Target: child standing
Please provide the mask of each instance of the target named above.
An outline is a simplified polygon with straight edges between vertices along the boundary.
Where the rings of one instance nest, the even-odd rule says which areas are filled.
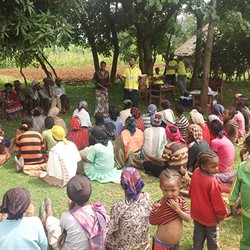
[[[181,182],[179,177],[170,175],[168,171],[164,169],[159,177],[161,191],[162,189],[163,197],[158,202],[154,204],[149,218],[150,224],[158,226],[157,231],[153,239],[153,250],[176,249],[182,237],[183,233],[183,227],[182,220],[189,221],[190,217],[189,209],[185,200],[180,194]]]
[[[237,176],[234,182],[229,201],[230,206],[233,206],[233,215],[235,210],[235,206],[237,203],[238,198],[240,197],[241,201],[241,213],[242,233],[242,237],[240,241],[240,249],[242,250],[246,250],[250,249],[250,198],[249,193],[250,195],[250,162],[249,160],[241,163],[238,169]]]
[[[217,227],[218,223],[224,219],[227,215],[227,211],[225,205],[221,196],[221,191],[218,182],[213,175],[218,172],[219,159],[216,153],[210,150],[202,151],[198,156],[197,163],[197,168],[193,173],[190,187],[189,194],[191,198],[191,216],[194,221],[194,232],[193,239],[194,243],[193,250],[202,250],[204,243],[205,239],[207,239],[207,244],[208,250],[214,250],[218,249],[217,234]]]

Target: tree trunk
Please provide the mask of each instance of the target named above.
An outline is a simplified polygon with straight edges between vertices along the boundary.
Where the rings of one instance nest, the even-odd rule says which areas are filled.
[[[196,40],[195,55],[195,59],[194,63],[192,79],[191,78],[190,88],[191,90],[195,88],[199,79],[200,74],[200,70],[202,61],[202,38],[203,34],[202,30],[203,22],[204,15],[201,13],[197,13],[196,16],[197,25],[196,36]]]
[[[54,74],[55,78],[58,78],[58,76],[54,68],[50,62],[48,60],[43,53],[40,52],[41,55],[44,60],[50,67]]]
[[[51,74],[48,70],[42,59],[37,55],[39,54],[35,54],[35,57],[36,59],[40,64],[43,70],[48,78],[51,78]]]
[[[143,42],[144,48],[144,59],[145,69],[145,73],[150,76],[153,76],[153,63],[152,52],[153,54],[152,45],[152,38],[146,37],[148,38],[145,38]]]
[[[118,60],[119,52],[119,43],[117,35],[117,32],[116,34],[116,38],[113,37],[113,35],[112,35],[113,39],[112,37],[113,42],[114,50],[112,63],[111,74],[111,83],[114,83],[115,81],[117,69]]]
[[[200,102],[202,107],[206,107],[206,106],[208,102],[208,91],[209,79],[210,67],[211,59],[213,44],[213,39],[215,23],[216,13],[216,0],[211,0],[211,9],[210,21],[209,23],[207,37],[205,51],[203,63],[203,76],[202,74],[203,87],[202,89]]]
[[[163,75],[165,76],[166,75],[166,71],[167,69],[166,64],[168,60],[170,52],[170,47],[173,34],[171,33],[169,38],[167,48],[166,49],[166,53],[164,57],[165,62],[165,66]]]
[[[23,69],[22,64],[21,62],[20,69],[20,73],[22,76],[24,80],[25,84],[25,86],[29,85],[27,84],[27,80],[22,70]]]
[[[146,72],[145,67],[144,53],[143,44],[143,39],[137,30],[137,47],[139,58],[139,66],[143,74],[144,73]]]

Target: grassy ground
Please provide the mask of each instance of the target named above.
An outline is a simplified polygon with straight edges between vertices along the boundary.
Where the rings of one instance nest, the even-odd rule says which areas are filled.
[[[39,205],[46,196],[50,197],[53,203],[54,211],[56,216],[60,216],[61,213],[67,209],[67,198],[65,188],[51,187],[40,180],[36,180],[23,174],[17,173],[15,171],[13,156],[0,170],[0,198],[9,188],[16,187],[22,187],[26,188],[30,191],[33,203],[35,204],[36,210],[36,214],[38,214]],[[235,218],[231,218],[221,223],[220,230],[220,240],[221,248],[226,250],[231,249],[239,249],[240,225],[240,217]],[[91,201],[102,201],[106,207],[107,211],[109,211],[112,204],[124,196],[119,184],[100,184],[97,182],[92,182],[93,191]],[[80,85],[76,86],[66,86],[66,89],[71,98],[71,111],[76,107],[78,102],[83,99],[87,100],[89,104],[89,113],[93,116],[95,101],[95,97],[94,90],[92,85]],[[224,104],[227,105],[233,102],[233,94],[237,92],[245,93],[250,99],[250,94],[248,84],[244,83],[238,84],[226,84],[224,91]],[[155,201],[161,197],[161,192],[159,186],[158,179],[148,176],[141,172],[142,177],[145,182],[145,191],[150,193],[154,201]],[[122,108],[122,84],[116,84],[111,87],[109,97],[110,103]],[[185,234],[180,245],[180,249],[187,250],[192,249],[192,240],[193,222],[183,224],[185,227]],[[15,129],[20,125],[20,121],[12,121],[0,120],[0,122],[4,128],[6,137],[10,138],[14,136]],[[239,148],[236,148],[237,153],[234,165],[235,169],[239,164]],[[68,125],[69,123],[70,115],[62,115]],[[145,102],[141,102],[141,108],[145,111],[146,104]],[[155,232],[155,227],[152,227],[151,232],[151,236]]]

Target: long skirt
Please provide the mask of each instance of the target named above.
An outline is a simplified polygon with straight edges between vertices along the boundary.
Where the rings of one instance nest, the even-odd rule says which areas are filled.
[[[108,117],[109,113],[108,96],[108,91],[101,91],[96,89],[96,104],[95,113],[99,112],[103,113],[104,118],[105,117]]]

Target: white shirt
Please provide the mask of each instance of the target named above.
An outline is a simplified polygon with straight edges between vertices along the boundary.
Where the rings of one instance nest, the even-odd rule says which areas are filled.
[[[59,97],[63,95],[66,95],[66,92],[63,86],[59,87],[57,85],[53,85],[55,86],[52,86],[52,95],[55,96]]]
[[[73,113],[73,117],[76,116],[78,116],[81,122],[81,126],[84,127],[92,127],[92,125],[90,119],[89,113],[83,108],[82,108],[79,113],[78,109],[79,108],[75,109]]]

